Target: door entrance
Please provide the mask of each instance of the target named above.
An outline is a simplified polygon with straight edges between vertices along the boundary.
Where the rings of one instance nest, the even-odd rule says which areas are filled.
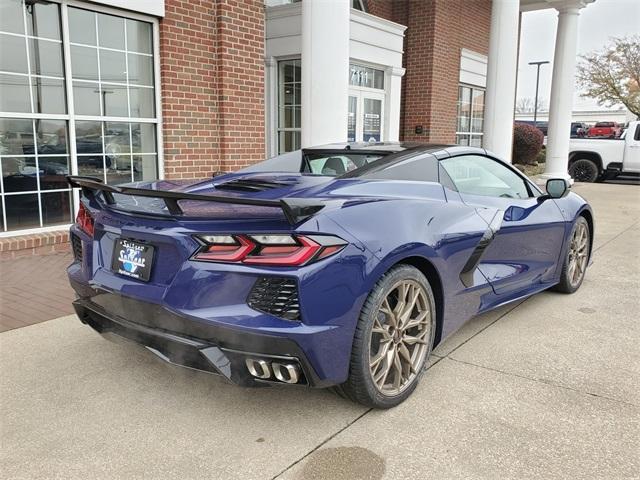
[[[384,106],[384,93],[377,93],[366,91],[351,90],[349,96],[348,125],[348,141],[353,142],[378,142],[383,141],[383,124],[384,114],[383,110]]]

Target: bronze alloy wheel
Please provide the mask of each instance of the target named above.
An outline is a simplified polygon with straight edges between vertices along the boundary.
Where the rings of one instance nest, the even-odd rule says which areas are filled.
[[[424,287],[412,279],[399,280],[387,293],[377,311],[371,331],[369,365],[371,377],[378,391],[385,396],[396,396],[405,390],[413,381],[424,364],[424,360],[429,351],[432,332],[432,315],[431,306]]]
[[[589,232],[587,222],[581,222],[577,224],[572,236],[568,254],[568,268],[567,272],[568,280],[572,287],[577,287],[581,282],[586,270],[589,253]]]

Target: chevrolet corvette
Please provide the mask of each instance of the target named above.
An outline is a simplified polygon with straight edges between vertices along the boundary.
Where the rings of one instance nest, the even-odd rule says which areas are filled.
[[[167,362],[221,375],[242,387],[272,384],[329,387],[348,399],[376,408],[390,408],[404,401],[417,388],[432,350],[471,317],[547,289],[571,294],[581,286],[590,259],[594,229],[594,214],[586,201],[571,191],[569,182],[561,178],[548,180],[545,192],[512,166],[482,148],[394,143],[333,145],[288,153],[243,170],[193,182],[160,180],[114,186],[92,177],[69,176],[70,185],[81,190],[81,204],[70,234],[74,260],[67,273],[77,296],[73,304],[80,320],[105,336],[125,337],[136,342]]]

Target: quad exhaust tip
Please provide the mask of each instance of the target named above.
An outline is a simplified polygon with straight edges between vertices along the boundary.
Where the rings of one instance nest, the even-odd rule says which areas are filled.
[[[299,374],[299,369],[298,365],[294,364],[286,364],[274,362],[272,364],[274,374],[277,380],[281,381],[281,382],[293,384],[298,383],[300,375]]]
[[[271,370],[269,365],[266,361],[257,359],[251,359],[247,358],[245,363],[251,375],[257,378],[263,379],[267,379],[271,377]]]
[[[268,362],[261,359],[246,358],[245,362],[248,370],[251,375],[256,378],[266,380],[272,379],[272,375],[278,381],[290,384],[295,384],[299,382],[301,377],[301,371],[299,365],[294,363]]]

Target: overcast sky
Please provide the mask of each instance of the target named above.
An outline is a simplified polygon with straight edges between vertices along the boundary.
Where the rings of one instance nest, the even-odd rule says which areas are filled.
[[[539,96],[543,99],[547,108],[550,93],[555,39],[557,24],[557,11],[553,9],[541,10],[522,14],[521,37],[518,76],[517,98],[534,97],[535,93],[536,70],[535,66],[530,66],[527,62],[549,60],[552,64],[541,66]],[[610,37],[624,36],[634,34],[640,34],[640,0],[597,0],[582,10],[579,19],[578,52],[583,53],[602,48]],[[584,110],[598,107],[596,102],[575,95],[574,100],[574,110]]]

